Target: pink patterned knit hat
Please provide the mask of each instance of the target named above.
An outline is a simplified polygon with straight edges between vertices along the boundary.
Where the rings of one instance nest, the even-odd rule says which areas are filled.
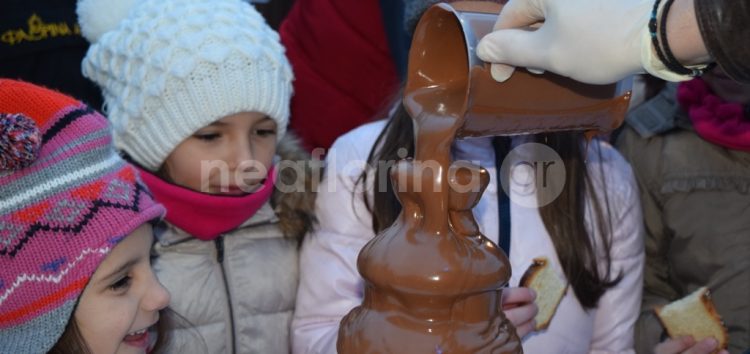
[[[163,206],[155,203],[141,182],[135,169],[117,155],[112,144],[110,125],[104,117],[82,103],[63,94],[23,82],[0,79],[0,347],[4,353],[43,353],[52,348],[66,328],[78,299],[98,265],[121,240],[141,225],[164,214]]]

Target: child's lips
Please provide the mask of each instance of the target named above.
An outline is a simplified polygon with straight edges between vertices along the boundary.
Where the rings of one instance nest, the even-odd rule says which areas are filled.
[[[220,194],[229,195],[241,195],[250,193],[254,192],[257,188],[257,186],[249,185],[244,187],[234,186],[230,186],[214,187],[213,191],[214,190]]]
[[[135,334],[129,334],[124,337],[123,342],[129,345],[134,347],[143,349],[144,351],[148,348],[149,344],[149,333],[148,329],[144,329],[144,330],[136,332]]]
[[[219,194],[230,195],[240,195],[252,193],[259,189],[262,183],[249,183],[242,186],[235,185],[223,186],[212,186],[211,189],[212,190]]]
[[[243,189],[237,186],[230,186],[226,188],[227,194],[238,195],[247,193],[243,190]]]

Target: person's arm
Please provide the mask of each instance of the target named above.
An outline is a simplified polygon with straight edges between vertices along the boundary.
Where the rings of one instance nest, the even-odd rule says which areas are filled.
[[[694,0],[675,0],[668,15],[667,22],[667,38],[671,49],[678,61],[685,65],[694,65],[706,63],[712,60],[706,47],[702,39],[695,12]]]
[[[653,311],[655,307],[667,305],[671,300],[679,298],[679,294],[670,283],[669,267],[667,254],[671,237],[664,223],[659,191],[662,184],[658,174],[662,171],[660,158],[664,140],[659,138],[647,139],[641,138],[631,127],[625,127],[618,141],[618,147],[625,158],[630,161],[638,183],[645,228],[645,239],[646,261],[644,276],[644,290],[640,313],[636,327],[636,348],[638,352],[651,352],[656,345],[660,342],[665,330]]]
[[[640,310],[644,262],[644,231],[637,187],[632,171],[625,160],[612,147],[603,148],[603,172],[606,189],[598,188],[598,194],[608,193],[606,200],[599,194],[600,203],[609,202],[611,213],[612,242],[611,247],[611,260],[612,278],[621,275],[621,280],[615,287],[608,289],[599,300],[594,319],[593,332],[590,353],[634,353],[633,340],[635,325]]]
[[[319,222],[317,228],[306,237],[301,250],[300,261],[300,283],[298,289],[296,306],[292,326],[292,341],[293,353],[316,353],[335,354],[340,320],[352,309],[361,304],[363,296],[363,281],[357,270],[356,261],[361,248],[374,236],[371,226],[371,216],[365,207],[360,193],[352,194],[357,176],[366,155],[358,156],[356,151],[364,145],[368,145],[366,139],[353,139],[346,135],[335,143],[328,153],[327,160],[326,175],[321,182],[316,201],[316,215]]]
[[[636,348],[640,351],[650,351],[661,340],[664,330],[654,311],[654,308],[666,305],[678,295],[669,282],[669,267],[666,252],[669,248],[669,243],[662,220],[662,210],[650,186],[643,182],[638,182],[641,189],[641,200],[646,228],[645,244],[646,250],[646,263],[644,277],[644,290],[640,313],[636,329]],[[639,169],[645,166],[638,166]]]
[[[572,0],[563,2],[554,0],[510,0],[500,13],[494,31],[483,38],[477,48],[477,54],[482,60],[492,63],[492,74],[499,82],[508,79],[516,66],[547,70],[588,83],[603,84],[615,82],[629,75],[644,72],[672,81],[687,80],[690,76],[673,74],[656,56],[648,26],[655,0]],[[736,67],[734,78],[750,80],[749,60],[732,59],[727,53],[749,53],[740,56],[747,59],[750,51],[737,43],[743,43],[749,30],[745,24],[749,16],[747,1],[719,0],[675,0],[669,11],[666,25],[667,42],[679,63],[688,66],[712,62],[710,54],[725,53],[719,60],[721,67]],[[522,28],[544,21],[539,29],[531,31]]]
[[[300,262],[300,282],[297,295],[297,302],[292,327],[293,353],[336,353],[336,344],[340,321],[349,311],[360,304],[363,296],[363,282],[356,268],[356,261],[359,251],[368,240],[333,232],[320,230],[309,235],[302,248]],[[347,213],[343,208],[336,208],[339,213]]]

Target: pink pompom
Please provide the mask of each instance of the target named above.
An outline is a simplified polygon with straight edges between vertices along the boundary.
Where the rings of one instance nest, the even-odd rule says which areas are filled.
[[[41,140],[39,128],[33,120],[21,114],[0,114],[0,171],[9,170],[17,170],[28,166],[36,160],[41,146]]]

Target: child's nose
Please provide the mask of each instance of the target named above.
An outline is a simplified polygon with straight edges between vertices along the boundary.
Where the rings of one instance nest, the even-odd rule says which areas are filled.
[[[250,161],[252,161],[253,157],[252,149],[250,144],[244,143],[238,143],[234,148],[230,164],[232,168],[236,170],[242,166],[247,166]]]
[[[155,275],[152,275],[152,280],[147,291],[146,297],[143,302],[143,306],[145,310],[150,311],[158,311],[166,308],[169,304],[171,297],[169,292],[158,280]]]

